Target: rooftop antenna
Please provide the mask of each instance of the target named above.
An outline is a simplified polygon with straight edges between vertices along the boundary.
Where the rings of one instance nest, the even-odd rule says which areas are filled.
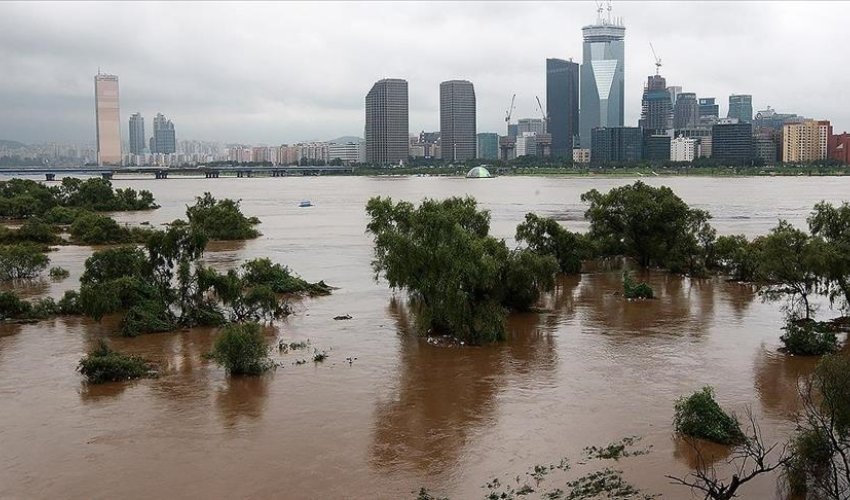
[[[611,0],[608,0],[607,3],[607,20],[609,24],[611,23],[611,19],[612,5]]]
[[[597,0],[596,2],[597,8],[597,22],[601,24],[603,20],[603,10],[604,10],[602,1]]]
[[[650,41],[650,45],[655,61],[656,71],[656,75],[659,75],[660,69],[662,65],[661,58],[658,57],[651,42]]]

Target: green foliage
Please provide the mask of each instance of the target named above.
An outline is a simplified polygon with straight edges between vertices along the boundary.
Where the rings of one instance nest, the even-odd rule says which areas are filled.
[[[227,199],[217,201],[210,193],[206,192],[203,197],[197,197],[194,205],[187,208],[187,217],[191,226],[213,240],[237,240],[252,239],[257,237],[261,234],[253,227],[260,222],[254,217],[248,218],[240,211],[240,202]]]
[[[243,324],[230,324],[224,327],[216,339],[213,350],[210,356],[220,365],[224,367],[232,375],[259,375],[267,371],[274,366],[268,355],[268,350],[259,325],[255,323],[247,323]]]
[[[15,238],[19,241],[36,243],[46,245],[57,244],[60,240],[59,236],[54,231],[52,226],[43,220],[37,217],[33,217],[26,220],[15,233]]]
[[[375,197],[369,200],[366,209],[371,219],[366,229],[375,237],[375,259],[372,264],[377,276],[383,275],[391,287],[406,289],[415,308],[418,326],[422,333],[432,332],[451,335],[464,341],[475,344],[502,339],[504,335],[505,307],[525,309],[536,299],[539,291],[551,289],[553,284],[552,275],[557,269],[557,263],[552,256],[539,256],[528,250],[512,253],[502,241],[489,236],[490,212],[479,210],[473,198],[452,198],[442,201],[426,200],[417,208],[407,202],[394,203],[390,198]]]
[[[743,235],[736,235],[728,236],[724,235],[717,238],[714,247],[714,261],[712,267],[718,269],[736,281],[747,282],[754,282],[757,278],[757,273],[760,260],[760,247],[763,240],[757,238],[751,242]]]
[[[79,302],[79,292],[72,290],[67,290],[57,304],[59,313],[65,315],[82,315],[82,309]]]
[[[835,352],[839,349],[837,335],[825,324],[813,321],[789,319],[784,328],[785,332],[780,338],[789,353],[796,355],[813,356],[818,356]]]
[[[46,222],[51,224],[68,225],[72,224],[79,214],[85,210],[81,209],[61,206],[54,206],[43,214],[42,219]]]
[[[28,302],[19,298],[14,292],[8,291],[0,291],[0,320],[17,319],[25,319],[29,317],[33,306]]]
[[[52,279],[57,280],[61,280],[66,278],[70,275],[69,271],[63,268],[58,266],[54,266],[49,269],[48,274]]]
[[[16,244],[14,245],[0,245],[0,281],[20,280],[33,279],[46,268],[49,262],[49,258],[43,253],[41,247],[30,244]]]
[[[846,313],[850,313],[850,205],[846,202],[839,207],[835,207],[828,203],[822,202],[815,205],[814,210],[808,220],[810,230],[813,237],[823,238],[822,254],[817,263],[817,270],[820,277],[823,290],[833,305],[838,304]]]
[[[267,258],[259,258],[248,261],[242,265],[244,282],[252,286],[265,285],[275,293],[284,294],[305,293],[311,296],[331,294],[332,289],[322,281],[315,283],[310,283],[293,274],[288,267],[273,263]]]
[[[32,180],[20,179],[13,179],[6,181],[0,181],[0,217],[13,218],[23,218],[51,214],[45,222],[69,224],[71,219],[66,212],[54,212],[55,207],[75,207],[98,211],[144,210],[157,208],[152,195],[149,191],[137,192],[131,189],[113,191],[110,181],[98,178],[84,180],[73,178],[64,178],[60,186],[49,186]]]
[[[78,369],[86,378],[89,383],[96,384],[108,382],[123,381],[148,376],[152,373],[152,369],[146,360],[137,356],[123,354],[112,350],[102,338],[97,348],[89,353],[80,360]]]
[[[667,187],[654,188],[638,180],[635,184],[614,188],[604,195],[595,189],[581,195],[582,201],[591,204],[584,216],[590,221],[589,237],[596,242],[602,255],[613,256],[621,255],[633,258],[643,267],[655,266],[667,268],[677,272],[704,273],[715,231],[708,224],[711,215],[702,210],[692,209]]]
[[[712,387],[707,386],[688,397],[683,397],[678,400],[675,406],[674,427],[676,432],[682,435],[703,439],[721,444],[732,445],[744,443],[745,437],[736,418],[726,413],[715,400]]]
[[[170,332],[176,329],[175,321],[169,311],[159,302],[155,300],[145,300],[130,307],[127,311],[123,319],[121,327],[121,335],[128,337],[134,337],[142,333]]]
[[[120,226],[115,220],[109,217],[90,212],[81,212],[71,225],[69,231],[75,242],[83,244],[96,245],[105,244],[126,243],[130,241],[130,237],[129,230],[125,227]]]
[[[517,227],[516,238],[517,242],[525,242],[530,250],[541,255],[550,255],[556,258],[561,272],[569,274],[576,274],[581,271],[582,261],[593,258],[594,254],[593,246],[589,239],[584,235],[567,231],[554,218],[544,218],[528,212],[525,217],[525,221]]]
[[[628,299],[652,299],[654,296],[654,291],[646,282],[635,282],[632,276],[628,271],[624,271],[623,278],[624,296]]]
[[[815,309],[808,298],[817,292],[820,279],[817,271],[823,258],[824,248],[821,240],[809,237],[805,232],[795,228],[787,221],[781,220],[777,226],[766,236],[759,238],[760,255],[757,273],[761,288],[762,295],[769,300],[788,299],[787,310],[792,317],[801,316],[809,320]]]
[[[803,384],[802,398],[803,410],[798,422],[798,428],[790,442],[792,459],[784,472],[792,491],[797,494],[807,494],[806,498],[827,498],[844,499],[850,497],[850,424],[850,358],[839,355],[828,355],[820,361],[810,379]]]

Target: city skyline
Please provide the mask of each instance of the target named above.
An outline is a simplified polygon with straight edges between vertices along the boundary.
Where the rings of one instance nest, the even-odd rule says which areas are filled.
[[[90,78],[97,66],[121,78],[122,129],[133,111],[150,117],[160,110],[180,124],[180,137],[203,140],[275,144],[362,134],[362,97],[374,82],[385,77],[405,78],[410,84],[410,132],[439,129],[439,81],[464,78],[476,85],[478,131],[504,133],[504,115],[512,93],[518,93],[514,118],[539,117],[535,96],[545,96],[545,62],[548,57],[581,61],[581,27],[596,22],[595,2],[532,4],[516,10],[511,4],[458,4],[451,17],[429,11],[424,4],[404,4],[378,27],[368,20],[376,4],[289,4],[234,6],[213,4],[201,10],[186,4],[174,5],[171,23],[182,25],[190,18],[205,35],[194,37],[176,29],[153,41],[125,25],[135,17],[152,18],[164,8],[155,4],[112,5],[2,4],[0,11],[0,59],[9,70],[0,85],[0,104],[9,120],[0,125],[0,138],[30,143],[47,142],[89,143],[95,134]],[[752,94],[754,111],[771,106],[778,111],[832,121],[837,132],[850,128],[850,106],[843,91],[849,80],[841,65],[832,64],[829,51],[804,51],[790,33],[810,30],[809,43],[842,47],[849,37],[840,27],[841,12],[850,14],[848,4],[776,3],[725,3],[722,9],[706,3],[614,3],[614,14],[626,24],[625,126],[637,125],[644,82],[654,71],[654,60],[648,45],[651,40],[664,63],[661,72],[671,86],[717,99],[721,116],[726,116],[729,94]],[[322,19],[328,26],[319,36],[297,30],[283,38],[266,23],[237,23],[237,19],[283,17],[291,19]],[[426,32],[451,27],[463,22],[473,23],[474,33],[463,31],[463,50],[456,50],[461,34],[434,41]],[[210,36],[208,26],[232,17],[232,24],[253,27],[226,37]],[[522,32],[524,44],[504,44],[504,33],[533,25],[535,29]],[[273,55],[280,68],[258,70],[260,59]],[[70,9],[79,20],[66,26]],[[95,31],[87,28],[87,20],[104,27]],[[829,7],[836,15],[824,17],[818,13]],[[172,44],[174,51],[160,51],[164,43]],[[689,23],[666,22],[692,17]],[[385,43],[390,38],[404,43]]]

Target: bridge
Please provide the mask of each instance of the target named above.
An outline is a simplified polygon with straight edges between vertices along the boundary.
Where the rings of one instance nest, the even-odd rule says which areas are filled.
[[[340,174],[352,174],[355,168],[346,166],[247,166],[235,164],[210,166],[202,165],[191,167],[166,167],[144,166],[119,167],[101,166],[59,167],[40,166],[34,167],[0,167],[0,174],[11,175],[44,175],[46,181],[52,181],[67,175],[99,175],[106,179],[112,179],[115,174],[142,174],[153,175],[155,179],[167,179],[169,175],[194,176],[209,178],[218,178],[222,176],[230,176],[239,178],[261,176],[273,177]]]

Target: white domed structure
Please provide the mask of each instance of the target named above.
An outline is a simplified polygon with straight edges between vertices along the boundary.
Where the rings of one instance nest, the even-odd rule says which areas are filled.
[[[487,169],[483,166],[473,167],[466,175],[466,178],[489,178],[493,177]]]

